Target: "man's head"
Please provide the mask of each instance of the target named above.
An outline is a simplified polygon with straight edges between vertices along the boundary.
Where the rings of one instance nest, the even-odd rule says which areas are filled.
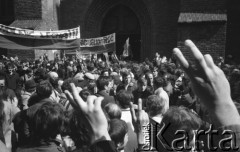
[[[28,80],[27,82],[26,80],[25,86],[25,90],[28,92],[35,92],[36,90],[36,84],[34,80]]]
[[[5,77],[4,76],[0,76],[0,87],[5,87],[6,83],[5,85]]]
[[[165,113],[166,111],[165,109],[166,103],[162,98],[156,95],[152,95],[148,97],[146,102],[146,106],[149,116],[152,117],[159,116]]]
[[[52,93],[52,86],[49,81],[45,80],[43,81],[41,81],[37,86],[36,91],[37,95],[43,99],[44,98],[49,98]]]
[[[121,119],[121,117],[122,113],[120,108],[117,104],[113,103],[108,103],[104,108],[110,119]]]
[[[153,76],[154,78],[158,77],[158,69],[159,68],[155,67],[153,69]]]
[[[26,72],[26,73],[29,77],[33,76],[33,70],[30,68],[28,68]]]
[[[13,74],[14,69],[14,65],[11,63],[9,63],[7,67],[8,71],[9,74]]]
[[[154,81],[154,85],[156,89],[162,87],[163,87],[165,82],[163,78],[159,77],[156,77]]]
[[[175,134],[177,130],[182,130],[186,131],[188,140],[189,142],[189,146],[195,146],[194,135],[193,131],[196,130],[198,130],[202,125],[202,121],[198,115],[196,113],[189,109],[185,107],[178,107],[172,106],[174,107],[170,107],[168,111],[163,115],[163,118],[161,123],[162,125],[169,126],[168,129],[165,130],[165,132],[162,132],[163,137],[166,139],[167,143],[172,143],[174,139],[180,138],[178,137],[180,136]],[[181,142],[179,142],[177,146],[184,146],[182,145],[186,143]]]
[[[100,76],[97,81],[96,84],[97,84],[97,88],[101,91],[102,90],[110,91],[110,90],[113,86],[113,81],[111,77],[105,76]]]
[[[173,93],[173,88],[172,84],[170,80],[165,80],[166,82],[164,86],[163,85],[163,89],[167,92],[168,96],[172,95]]]
[[[151,86],[153,85],[154,78],[152,73],[151,72],[147,72],[145,75],[146,78],[148,82],[148,85]]]
[[[117,147],[118,150],[123,150],[126,145],[128,141],[128,127],[125,121],[118,119],[112,119],[111,121],[110,119],[109,126],[110,126],[109,130],[109,134],[111,138]]]
[[[137,81],[138,87],[138,89],[142,91],[145,91],[147,87],[147,80],[145,78],[141,78]]]
[[[33,133],[33,138],[34,138],[36,142],[38,142],[42,140],[46,141],[50,141],[55,139],[57,135],[61,133],[63,125],[64,119],[64,112],[62,106],[60,106],[60,104],[52,102],[46,102],[38,109],[32,121],[33,123],[33,129],[32,127]]]
[[[125,84],[130,84],[132,81],[132,77],[130,72],[126,71],[122,72],[122,77],[124,85]]]
[[[129,108],[130,106],[130,102],[133,102],[134,96],[133,98],[133,94],[129,91],[125,90],[121,90],[117,93],[117,97],[116,98],[119,103],[120,107],[123,109]]]

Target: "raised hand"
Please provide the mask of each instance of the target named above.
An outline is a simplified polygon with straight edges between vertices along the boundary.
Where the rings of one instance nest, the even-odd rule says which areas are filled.
[[[203,56],[199,50],[191,40],[185,40],[185,44],[191,52],[195,61],[196,65],[194,67],[190,65],[183,55],[181,51],[177,48],[174,49],[173,52],[184,70],[189,77],[191,81],[192,87],[196,95],[200,98],[201,102],[209,111],[211,115],[215,121],[215,124],[219,126],[236,124],[240,124],[240,118],[237,110],[231,98],[230,91],[230,86],[222,70],[215,65],[212,58],[209,54]]]
[[[144,134],[143,133],[144,129],[149,123],[149,117],[147,113],[143,110],[142,109],[142,99],[139,99],[138,102],[138,106],[137,115],[135,112],[135,107],[133,103],[131,101],[130,105],[131,103],[131,111],[132,119],[135,130],[137,134],[138,140],[138,144],[145,144]]]
[[[73,103],[76,110],[81,110],[81,111],[88,121],[87,123],[89,123],[93,132],[92,139],[92,143],[99,140],[111,140],[111,139],[108,133],[108,123],[105,115],[101,107],[101,102],[102,104],[103,97],[89,96],[88,97],[86,102],[84,102],[82,98],[79,96],[79,92],[73,83],[71,83],[72,95],[73,98],[69,98],[71,103]],[[70,96],[68,92],[66,96]]]

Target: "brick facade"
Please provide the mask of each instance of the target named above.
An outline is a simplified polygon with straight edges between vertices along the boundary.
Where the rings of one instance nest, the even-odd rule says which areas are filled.
[[[220,56],[225,56],[227,28],[227,24],[226,11],[227,11],[226,0],[200,0],[202,1],[196,0],[181,0],[181,12],[186,14],[190,14],[186,20],[186,22],[182,21],[178,23],[178,42],[177,44],[188,58],[191,59],[190,53],[184,46],[183,42],[187,39],[191,39],[204,54],[211,54],[215,60]]]
[[[101,36],[102,23],[105,16],[111,8],[121,5],[126,6],[134,12],[139,21],[141,29],[141,48],[140,52],[141,60],[143,60],[147,57],[152,58],[157,50],[161,54],[170,57],[172,53],[172,49],[177,46],[182,47],[182,42],[187,38],[191,39],[205,52],[212,54],[215,58],[220,55],[224,56],[226,40],[226,21],[211,20],[202,22],[201,21],[188,23],[182,22],[178,24],[179,13],[203,13],[226,14],[226,0],[145,0],[66,0],[51,0],[53,1],[45,0],[15,0],[15,20],[41,20],[41,24],[34,29],[37,30],[57,30],[73,28],[79,26],[81,29],[81,37],[84,38],[96,37]],[[35,50],[35,56],[40,56],[38,55]],[[9,54],[14,54],[11,50]]]
[[[183,54],[187,56],[187,58],[191,59],[191,55],[189,51],[185,46],[184,48],[184,44],[183,42],[187,39],[191,39],[203,53],[204,54],[211,54],[215,60],[216,58],[220,56],[225,56],[226,35],[226,23],[224,22],[209,22],[205,23],[183,23],[179,24],[178,29],[178,46],[183,52]]]

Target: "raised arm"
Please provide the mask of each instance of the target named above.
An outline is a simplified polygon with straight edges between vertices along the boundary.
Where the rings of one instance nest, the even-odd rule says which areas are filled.
[[[212,58],[209,54],[203,55],[191,40],[186,40],[185,45],[190,51],[193,56],[195,62],[195,66],[190,65],[190,64],[186,59],[180,50],[177,48],[174,49],[173,52],[181,65],[183,69],[189,77],[191,81],[192,87],[196,95],[200,98],[201,102],[208,110],[211,116],[214,123],[217,127],[235,125],[240,125],[240,117],[238,112],[231,98],[230,91],[230,85],[223,72],[219,67],[215,65]]]

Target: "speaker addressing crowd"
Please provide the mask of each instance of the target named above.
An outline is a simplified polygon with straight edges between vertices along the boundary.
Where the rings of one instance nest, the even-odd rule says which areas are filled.
[[[61,59],[59,54],[50,62],[46,54],[35,61],[26,60],[19,60],[18,57],[8,59],[4,56],[0,63],[0,152],[37,152],[41,151],[48,152],[83,152],[87,151],[98,152],[105,152],[176,151],[238,151],[240,144],[240,119],[238,110],[240,109],[240,65],[226,64],[221,56],[215,63],[209,54],[203,55],[191,40],[186,40],[185,44],[192,55],[191,62],[187,60],[178,48],[173,49],[173,59],[168,59],[157,52],[153,60],[147,59],[141,63],[119,60],[113,55],[108,63],[94,55],[92,59],[69,58],[64,55]]]

